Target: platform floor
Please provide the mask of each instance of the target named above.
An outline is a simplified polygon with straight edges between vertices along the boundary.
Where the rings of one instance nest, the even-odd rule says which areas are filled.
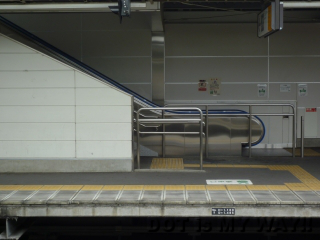
[[[207,217],[211,216],[264,217],[272,216],[287,217],[320,217],[320,157],[293,158],[289,156],[279,157],[270,156],[264,157],[256,156],[251,158],[243,157],[229,157],[209,158],[204,160],[203,171],[199,171],[199,159],[195,157],[180,159],[173,158],[161,159],[156,159],[149,157],[141,158],[141,169],[130,173],[58,173],[0,174],[0,217],[17,216],[23,217],[32,216],[36,217],[61,216],[180,216],[188,217],[201,216]],[[253,185],[229,185],[208,185],[206,180],[250,180]]]

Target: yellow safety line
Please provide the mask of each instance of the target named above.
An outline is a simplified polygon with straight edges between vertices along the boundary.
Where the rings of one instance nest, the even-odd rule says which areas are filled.
[[[256,191],[254,190],[259,191],[267,191],[269,190],[266,185],[247,185],[247,187],[249,190]]]
[[[106,185],[104,186],[103,186],[102,190],[105,191],[119,191],[123,189],[124,185]]]
[[[40,190],[40,191],[44,191],[48,190],[49,191],[54,191],[59,190],[64,186],[62,185],[44,185]]]
[[[103,185],[86,185],[80,190],[84,191],[83,190],[87,191],[96,190],[98,191],[102,189],[103,187]]]
[[[183,185],[165,185],[165,189],[166,191],[175,190],[180,190],[184,191],[185,190],[185,186]]]
[[[310,148],[305,148],[304,151],[304,156],[307,157],[320,156],[320,153]],[[296,156],[300,156],[301,154],[301,149],[295,149],[295,154]],[[292,149],[284,149],[287,151],[291,153],[292,153]]]
[[[243,190],[241,191],[246,190],[247,190],[246,186],[244,185],[226,185],[227,189],[232,191],[235,190]]]
[[[206,189],[210,191],[210,190],[213,191],[225,191],[226,189],[227,188],[223,185],[206,185]]]
[[[152,161],[150,168],[151,169],[184,169],[183,159],[181,158],[153,158]]]
[[[277,191],[290,191],[289,188],[284,185],[267,185],[267,186],[270,190]]]
[[[24,186],[18,190],[22,191],[35,191],[41,189],[43,185],[26,185]]]
[[[125,185],[123,189],[124,190],[142,190],[144,186],[142,185]]]
[[[160,191],[164,190],[164,187],[166,186],[162,185],[145,185],[144,188],[145,191]]]
[[[22,187],[24,186],[22,185],[0,185],[0,190],[3,191],[13,191],[18,190]]]
[[[65,185],[59,190],[63,191],[67,191],[67,190],[71,191],[75,191],[79,190],[84,186],[82,185]]]
[[[206,190],[205,185],[186,185],[186,190],[192,190],[201,191],[205,191]]]

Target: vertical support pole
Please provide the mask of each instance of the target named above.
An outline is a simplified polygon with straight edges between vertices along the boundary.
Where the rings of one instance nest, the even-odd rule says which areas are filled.
[[[206,155],[207,159],[209,156],[209,152],[208,154],[209,149],[208,138],[208,132],[209,128],[208,125],[209,127],[208,122],[209,115],[208,112],[208,105],[206,105],[206,123],[205,121],[206,127],[205,125],[206,129],[205,134],[206,134],[205,136],[206,146],[205,144],[206,150]]]
[[[301,158],[305,157],[304,156],[304,118],[305,117],[301,116]]]
[[[162,134],[162,157],[165,158],[165,134]],[[162,110],[162,119],[166,118],[165,117],[165,110]],[[165,132],[165,123],[163,123],[163,132]]]
[[[296,111],[295,107],[292,107],[293,111],[293,131],[292,136],[293,134],[292,139],[292,157],[295,158],[295,153],[296,137]]]
[[[252,107],[250,104],[249,109],[249,158],[253,157],[252,156]]]
[[[204,169],[203,168],[203,116],[201,108],[199,113],[200,115],[200,132],[199,130],[200,136],[200,170]]]
[[[138,109],[137,114],[137,166],[139,170],[140,168],[140,127],[139,118],[140,112]]]
[[[131,148],[132,146],[132,169],[130,170],[134,171],[135,156],[134,153],[134,142],[135,144],[134,137],[135,133],[134,132],[134,99],[132,95],[131,97],[131,118],[132,122],[131,126],[132,130],[132,134],[131,138],[132,143]]]
[[[163,106],[164,104],[164,98],[165,94],[164,87],[165,89],[164,64],[164,60],[165,62],[164,56],[165,40],[163,31],[154,31],[153,29],[152,34],[151,42],[152,56],[152,72],[151,70],[152,78],[152,101],[158,104],[158,105]],[[160,30],[162,26],[160,28],[161,22],[161,15],[159,12],[158,14],[154,13],[152,20],[154,25],[155,21],[155,17],[158,16],[158,23],[160,23],[158,28],[155,28],[159,30]]]

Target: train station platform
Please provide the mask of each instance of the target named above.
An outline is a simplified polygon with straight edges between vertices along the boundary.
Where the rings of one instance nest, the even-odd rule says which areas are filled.
[[[313,157],[302,158],[298,157],[293,158],[289,155],[280,157],[270,156],[265,157],[257,156],[251,158],[243,157],[219,157],[204,160],[203,171],[199,171],[199,160],[195,158],[176,159],[170,158],[165,159],[146,157],[142,159],[142,169],[127,173],[40,173],[0,174],[0,217],[94,217],[98,216],[151,217],[217,217],[221,216],[240,217],[320,217],[320,163],[317,151],[313,151]],[[253,151],[253,155],[259,155],[259,151]],[[231,184],[230,180],[234,181],[238,184]],[[225,181],[219,185],[219,181]]]

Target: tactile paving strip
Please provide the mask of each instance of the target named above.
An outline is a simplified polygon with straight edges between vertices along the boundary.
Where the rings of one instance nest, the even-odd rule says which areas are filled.
[[[181,158],[153,158],[152,161],[150,168],[151,169],[173,169],[180,170],[184,169],[183,159]]]
[[[84,204],[88,203],[99,204],[138,204],[142,203],[147,204],[160,204],[217,205],[228,205],[232,204],[236,205],[263,204],[313,204],[320,205],[320,181],[299,166],[295,165],[227,165],[230,167],[235,167],[242,168],[246,167],[255,168],[268,168],[272,170],[288,171],[301,180],[301,183],[286,183],[283,185],[84,185],[0,185],[0,205],[15,205],[24,204],[33,205],[56,204],[60,205],[67,204]],[[208,164],[212,167],[226,167],[226,164]]]

